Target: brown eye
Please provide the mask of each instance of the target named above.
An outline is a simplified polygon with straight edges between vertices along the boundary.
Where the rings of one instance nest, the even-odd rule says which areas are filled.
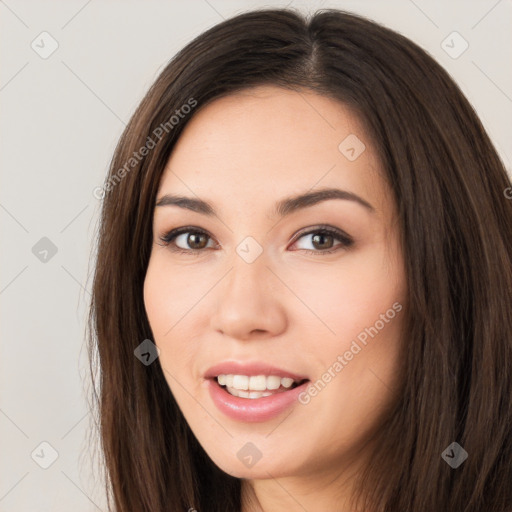
[[[208,236],[203,233],[199,233],[191,232],[186,238],[186,244],[188,244],[191,249],[201,249],[207,246],[207,242]]]
[[[193,253],[197,251],[201,251],[208,247],[208,241],[212,239],[206,232],[197,229],[193,229],[190,227],[184,227],[173,230],[161,237],[162,242],[166,245],[170,246],[172,250],[185,253]]]
[[[330,227],[319,227],[302,234],[298,237],[293,245],[298,245],[298,249],[303,250],[310,254],[329,254],[344,248],[349,248],[354,242],[352,238],[340,230]],[[309,244],[313,248],[304,247],[300,247],[301,239],[308,240],[309,237]]]
[[[312,238],[312,242],[315,247],[315,248],[322,249],[328,249],[332,248],[334,240],[333,236],[329,234],[319,233],[321,234],[315,234]]]

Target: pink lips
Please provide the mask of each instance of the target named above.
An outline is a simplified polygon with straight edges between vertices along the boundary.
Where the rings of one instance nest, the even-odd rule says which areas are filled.
[[[304,391],[309,383],[309,380],[295,388],[266,397],[255,399],[248,399],[233,396],[220,386],[215,379],[209,379],[208,383],[210,395],[214,403],[219,410],[227,416],[238,421],[253,422],[261,422],[269,420],[277,416],[298,401],[299,394]]]
[[[232,395],[219,385],[215,377],[221,374],[229,374],[253,376],[258,375],[275,375],[281,377],[288,377],[300,382],[308,378],[264,363],[243,364],[232,362],[225,362],[210,368],[205,374],[210,395],[215,406],[225,415],[235,420],[247,422],[260,422],[267,421],[277,416],[290,407],[297,403],[299,394],[304,391],[309,384],[309,380],[294,388],[265,397],[254,399],[236,397]]]

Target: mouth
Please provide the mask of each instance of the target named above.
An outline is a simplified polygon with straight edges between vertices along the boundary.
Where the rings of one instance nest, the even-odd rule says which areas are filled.
[[[259,399],[290,391],[306,383],[310,379],[294,379],[290,377],[281,377],[277,375],[261,375],[253,376],[233,374],[221,374],[213,378],[213,379],[220,387],[232,396],[247,399]]]
[[[306,378],[293,378],[289,376],[262,374],[256,375],[221,374],[206,378],[210,397],[213,403],[222,414],[234,420],[241,422],[265,422],[275,419],[287,410],[296,406],[299,402],[300,395],[305,391],[309,384],[310,380]]]
[[[213,366],[204,373],[204,380],[212,402],[222,414],[240,422],[265,422],[276,418],[286,410],[295,407],[299,402],[300,396],[309,385],[310,380],[306,375],[295,373],[262,361],[226,361]]]

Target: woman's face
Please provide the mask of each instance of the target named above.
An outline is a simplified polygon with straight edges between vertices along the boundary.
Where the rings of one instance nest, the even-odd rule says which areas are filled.
[[[159,362],[172,392],[193,433],[214,462],[228,474],[247,479],[292,476],[329,478],[360,453],[361,447],[378,428],[383,414],[396,396],[400,362],[398,358],[406,285],[392,193],[383,179],[377,156],[357,117],[345,105],[310,92],[294,92],[275,87],[262,86],[214,101],[194,116],[184,130],[168,162],[158,191],[153,223],[154,242],[144,286],[145,306],[156,345],[160,348]],[[162,239],[172,230],[186,227],[166,245]],[[323,197],[316,194],[328,189],[339,190]],[[311,199],[292,199],[313,193]]]

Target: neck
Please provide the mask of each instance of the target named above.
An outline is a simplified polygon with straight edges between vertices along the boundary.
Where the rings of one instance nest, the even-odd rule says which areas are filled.
[[[335,510],[339,512],[355,512],[351,500],[353,495],[355,479],[357,474],[357,468],[351,465],[333,475],[333,471],[322,473],[314,471],[307,475],[299,476],[286,476],[274,478],[269,474],[269,479],[247,480],[242,480],[242,505],[241,512],[273,512],[277,510],[285,510],[289,512],[325,512],[325,510]]]

